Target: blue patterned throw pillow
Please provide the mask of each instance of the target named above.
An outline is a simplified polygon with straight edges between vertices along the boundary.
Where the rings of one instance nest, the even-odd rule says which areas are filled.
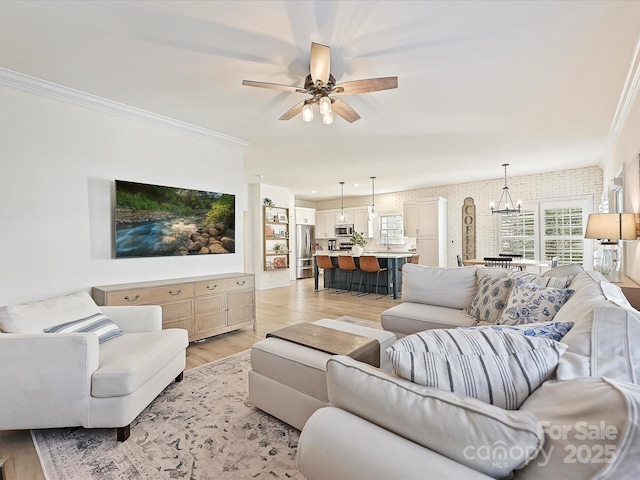
[[[572,289],[561,289],[557,288],[543,287],[527,282],[522,279],[517,279],[499,319],[497,323],[504,325],[515,325],[546,322],[551,321],[555,315],[575,291]]]
[[[481,321],[485,321],[494,323],[498,320],[503,309],[510,291],[515,282],[512,278],[494,278],[488,275],[485,275],[477,280],[477,292],[471,304],[467,307],[466,312],[470,315]]]
[[[542,322],[544,323],[513,325],[493,325],[470,327],[458,327],[462,329],[475,330],[488,330],[501,331],[507,333],[513,333],[527,336],[543,338],[559,341],[564,337],[573,326],[574,322]]]

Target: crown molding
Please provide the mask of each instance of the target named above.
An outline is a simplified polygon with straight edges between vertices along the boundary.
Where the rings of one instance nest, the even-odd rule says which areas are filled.
[[[640,36],[636,42],[634,53],[631,61],[625,82],[610,129],[608,139],[608,143],[609,153],[611,153],[628,117],[629,113],[633,106],[640,89]]]
[[[248,142],[201,127],[167,117],[81,91],[4,68],[0,66],[0,85],[21,90],[33,94],[54,99],[100,112],[110,114],[154,126],[168,129],[192,136],[209,140],[221,141],[238,146],[246,147]]]

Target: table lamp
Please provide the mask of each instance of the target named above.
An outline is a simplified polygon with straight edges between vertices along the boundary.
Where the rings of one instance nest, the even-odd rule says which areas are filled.
[[[600,247],[594,251],[594,270],[600,272],[611,282],[622,282],[622,250],[619,244],[619,240],[634,240],[637,238],[634,214],[614,213],[604,213],[602,214],[590,214],[588,218],[585,235],[585,238],[601,240]]]

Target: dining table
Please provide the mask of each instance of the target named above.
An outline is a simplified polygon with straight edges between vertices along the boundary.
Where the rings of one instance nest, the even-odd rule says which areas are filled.
[[[509,262],[511,266],[520,268],[533,267],[549,267],[549,261],[531,259],[513,258],[511,262]],[[463,260],[463,264],[466,266],[481,265],[485,265],[485,260],[481,258],[476,259],[471,259]]]
[[[397,299],[402,286],[402,274],[399,268],[411,257],[416,254],[411,252],[363,252],[363,255],[369,255],[376,256],[379,260],[381,267],[388,269],[388,276],[387,291],[391,294],[394,299]],[[326,255],[330,256],[333,264],[337,266],[337,258],[342,255],[353,255],[357,266],[359,262],[359,256],[354,255],[349,251],[337,251],[321,251],[314,253],[314,280],[315,290],[318,291],[319,287],[319,269],[317,261],[317,255]],[[336,288],[332,283],[333,277],[329,278],[324,277],[325,288]]]

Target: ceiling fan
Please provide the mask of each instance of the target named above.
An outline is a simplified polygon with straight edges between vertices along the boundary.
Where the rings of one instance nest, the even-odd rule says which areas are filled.
[[[336,84],[334,76],[330,73],[330,47],[312,42],[310,57],[310,74],[306,77],[304,87],[292,86],[272,83],[243,80],[242,85],[287,91],[288,92],[309,94],[312,98],[303,101],[295,105],[281,116],[279,120],[288,120],[302,112],[303,120],[308,122],[313,119],[313,105],[318,104],[325,124],[333,123],[333,112],[351,123],[361,118],[359,114],[345,102],[334,95],[347,95],[373,92],[397,88],[398,84],[397,77],[388,77],[358,80]]]

